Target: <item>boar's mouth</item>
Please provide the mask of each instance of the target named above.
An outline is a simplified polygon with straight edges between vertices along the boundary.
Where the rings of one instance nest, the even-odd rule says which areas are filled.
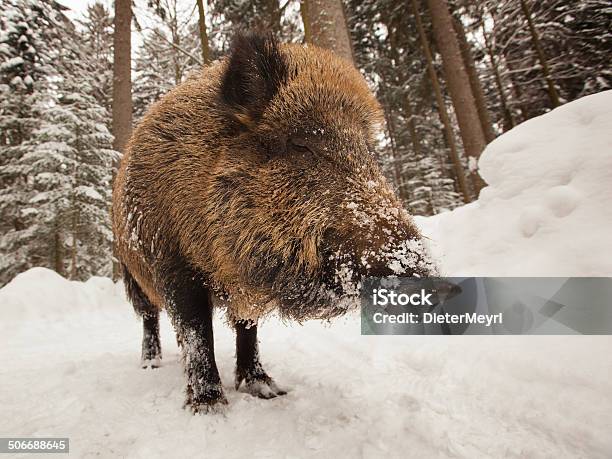
[[[357,254],[348,250],[336,249],[323,251],[321,267],[314,273],[308,274],[304,272],[297,276],[286,275],[280,270],[271,290],[278,305],[278,311],[281,317],[299,321],[311,319],[331,319],[345,314],[358,308],[360,304],[362,281],[368,277],[379,277],[398,276],[423,277],[436,275],[437,271],[420,239],[406,239],[400,243],[384,245],[377,250]]]
[[[287,285],[279,296],[279,305],[278,312],[281,317],[301,322],[306,320],[315,319],[331,319],[345,314],[351,310],[356,309],[359,304],[359,294],[346,294],[338,295],[334,290],[324,283],[320,282],[302,283],[294,285]]]
[[[330,285],[318,279],[313,281],[285,285],[278,295],[278,312],[281,317],[301,322],[306,320],[315,319],[327,320],[338,317],[358,308],[360,295],[359,286],[356,282],[353,289],[342,289],[335,285]]]
[[[334,275],[330,275],[330,271],[321,267],[314,271],[308,272],[301,270],[297,272],[281,268],[275,271],[274,281],[266,287],[268,301],[276,303],[277,311],[281,318],[301,322],[306,320],[317,319],[327,320],[343,315],[359,306],[359,281],[352,276],[350,271],[339,271]]]

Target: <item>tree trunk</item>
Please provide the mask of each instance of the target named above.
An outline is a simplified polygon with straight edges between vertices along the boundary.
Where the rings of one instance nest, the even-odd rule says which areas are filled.
[[[172,45],[174,49],[181,49],[178,14],[176,1],[166,11],[168,22],[167,24],[170,29]],[[175,52],[172,55],[174,67],[174,75],[175,85],[179,85],[182,81],[182,69],[180,63],[179,55]]]
[[[403,179],[402,163],[397,150],[397,145],[395,140],[396,132],[394,122],[392,118],[392,114],[387,112],[387,109],[384,109],[385,116],[387,123],[392,145],[392,152],[394,168],[394,172],[397,185],[397,189],[400,200],[405,207],[408,204],[406,198]]]
[[[483,89],[476,68],[470,45],[467,39],[463,25],[458,18],[453,17],[453,25],[458,41],[462,57],[468,76],[470,85],[478,113],[482,129],[487,143],[491,142],[496,136],[494,132]]]
[[[390,140],[395,180],[397,187],[398,195],[402,204],[407,205],[403,182],[402,165],[397,151],[396,134],[395,124],[389,109],[390,105],[388,102],[385,83],[383,79],[381,89],[381,94],[386,103],[383,106],[383,111],[386,125]]]
[[[304,43],[312,43],[312,36],[310,26],[310,22],[308,14],[309,4],[309,0],[300,0],[300,12],[304,28]]]
[[[333,51],[340,56],[354,63],[353,52],[352,46],[345,15],[343,5],[341,0],[309,0],[303,4],[302,9],[305,28],[309,31],[307,35],[310,35],[310,43]]]
[[[266,15],[268,19],[269,23],[269,29],[277,36],[281,33],[281,22],[282,12],[279,4],[279,0],[266,0],[265,3],[266,11]]]
[[[415,122],[414,120],[410,97],[408,89],[405,89],[403,96],[403,109],[406,125],[410,134],[410,138],[415,155],[420,158],[422,154],[422,150]],[[396,63],[402,62],[399,50],[398,39],[397,29],[394,29],[395,34],[390,30],[388,37],[388,41],[390,46],[391,55]]]
[[[203,0],[197,0],[197,4],[199,13],[199,29],[201,45],[202,53],[202,64],[206,65],[210,63],[210,51],[207,33],[205,18],[205,11],[204,7]]]
[[[558,107],[560,104],[559,96],[551,76],[546,56],[540,42],[538,33],[536,29],[528,6],[526,0],[520,0],[521,9],[527,21],[533,44],[537,54],[547,86],[549,98],[551,102],[552,108]]]
[[[495,53],[488,34],[485,28],[484,20],[481,17],[479,18],[486,48],[497,89],[504,118],[504,131],[510,130],[516,125],[510,109],[509,108],[500,73]]]
[[[114,139],[113,146],[115,150],[122,152],[130,137],[132,125],[131,69],[131,23],[132,17],[131,0],[115,0],[114,41],[113,90],[112,123]]]
[[[481,125],[468,76],[463,63],[457,39],[452,24],[452,18],[449,11],[447,0],[428,0],[434,35],[438,50],[441,55],[447,85],[454,107],[463,143],[464,149],[469,161],[469,173],[476,195],[486,185],[478,173],[477,161],[486,145],[486,141]]]
[[[77,274],[77,216],[76,205],[73,197],[73,205],[71,223],[72,238],[71,251],[71,261],[70,280],[76,280]]]
[[[53,259],[54,266],[54,270],[59,274],[63,276],[63,268],[62,257],[61,240],[60,231],[56,223],[56,227],[54,229],[54,261]]]
[[[71,259],[70,280],[76,280],[77,274],[77,233],[78,223],[76,191],[78,185],[77,166],[76,157],[72,175],[71,217],[71,231],[72,235],[71,248]],[[82,150],[80,139],[80,129],[78,125],[76,128],[76,142],[75,146],[78,156]]]
[[[515,71],[509,59],[504,55],[504,66],[507,70],[507,74],[510,82],[513,95],[517,102],[516,105],[518,111],[520,112],[519,121],[514,123],[516,125],[525,120],[532,118],[533,116],[531,107],[525,104],[525,100],[524,99],[520,81],[517,80]]]
[[[471,202],[471,198],[466,181],[464,170],[457,149],[447,109],[443,99],[441,90],[434,66],[432,56],[427,38],[420,17],[418,6],[416,0],[411,0],[412,9],[416,22],[421,44],[427,63],[427,67],[439,112],[440,119],[443,125],[445,139],[448,146],[456,178],[456,183],[465,203]]]
[[[115,0],[114,39],[113,80],[112,123],[112,131],[114,136],[113,147],[116,151],[123,152],[131,134],[132,122],[131,67],[131,23],[132,19],[131,0]],[[118,278],[118,265],[114,257],[113,262],[113,279]],[[116,163],[113,167],[113,181],[117,167]]]
[[[411,141],[413,146],[413,150],[416,156],[420,158],[422,154],[421,141],[420,137],[418,133],[414,119],[410,97],[406,93],[404,101],[404,113],[406,117],[407,125],[410,133]]]

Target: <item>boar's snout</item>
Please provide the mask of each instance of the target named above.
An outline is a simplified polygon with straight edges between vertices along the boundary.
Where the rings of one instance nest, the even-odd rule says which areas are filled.
[[[365,277],[385,277],[392,276],[423,277],[436,275],[436,270],[422,241],[422,237],[404,209],[388,207],[369,212],[363,208],[358,209],[351,203],[347,207],[350,211],[344,221],[349,223],[328,229],[323,233],[323,267],[328,285],[334,285],[334,291],[346,293],[347,281],[358,285]]]

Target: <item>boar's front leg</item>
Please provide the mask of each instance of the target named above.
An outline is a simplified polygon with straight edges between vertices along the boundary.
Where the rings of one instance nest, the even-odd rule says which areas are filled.
[[[286,394],[286,391],[280,389],[273,380],[265,371],[260,363],[259,356],[257,336],[257,325],[247,321],[239,320],[234,322],[234,326],[236,331],[236,353],[237,363],[235,383],[235,388],[238,389],[244,380],[246,392],[261,398],[267,399]]]
[[[174,283],[168,306],[177,334],[177,339],[182,346],[183,361],[187,382],[185,407],[190,409],[195,413],[217,411],[221,405],[227,404],[227,400],[224,396],[214,353],[213,328],[212,318],[213,310],[211,295],[200,276],[189,273],[185,276],[179,274],[179,281]]]

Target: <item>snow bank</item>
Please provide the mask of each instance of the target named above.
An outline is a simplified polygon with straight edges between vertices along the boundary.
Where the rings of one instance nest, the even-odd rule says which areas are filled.
[[[489,186],[483,189],[476,202],[430,218],[417,218],[417,223],[432,241],[432,249],[446,275],[503,276],[612,276],[612,238],[610,234],[612,223],[612,91],[605,91],[562,106],[547,114],[523,123],[497,139],[488,146],[479,163],[481,174]]]
[[[0,290],[0,314],[3,321],[9,321],[21,324],[26,324],[28,320],[37,319],[43,320],[54,319],[61,315],[69,316],[81,313],[90,313],[94,310],[105,310],[114,305],[124,305],[125,299],[122,285],[113,283],[109,278],[93,277],[84,283],[67,280],[54,271],[44,268],[34,268],[16,276],[13,280]]]

